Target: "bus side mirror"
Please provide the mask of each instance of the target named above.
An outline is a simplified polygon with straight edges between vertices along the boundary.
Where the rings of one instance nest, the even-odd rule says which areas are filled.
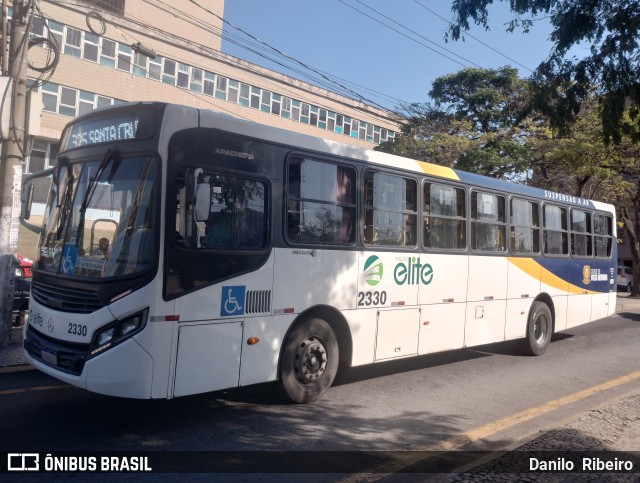
[[[39,234],[42,232],[44,223],[44,215],[46,204],[51,188],[53,167],[34,174],[28,175],[24,175],[22,180],[21,203],[21,211],[19,219],[20,223],[27,228],[32,231]]]
[[[211,204],[211,188],[209,183],[198,183],[196,190],[195,211],[196,221],[203,222],[207,220],[209,216]]]

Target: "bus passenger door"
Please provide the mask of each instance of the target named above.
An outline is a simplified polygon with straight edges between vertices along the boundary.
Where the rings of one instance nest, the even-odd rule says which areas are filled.
[[[179,329],[178,346],[174,392],[175,397],[206,392],[238,386],[242,336],[243,329],[241,320],[225,320],[224,322],[208,323],[195,323],[182,325]]]

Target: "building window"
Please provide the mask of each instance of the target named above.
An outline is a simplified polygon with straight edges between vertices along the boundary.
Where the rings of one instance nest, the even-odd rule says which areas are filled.
[[[249,107],[250,103],[250,91],[251,87],[247,84],[241,83],[240,86],[240,93],[239,104],[245,107]]]
[[[45,83],[42,87],[43,102],[45,111],[57,113],[58,98],[59,90],[59,85],[52,83]]]
[[[98,58],[99,44],[100,38],[96,35],[88,32],[84,32],[83,39],[83,47],[82,58],[94,62],[98,62]]]
[[[271,101],[272,93],[269,91],[263,90],[262,93],[262,98],[260,110],[266,113],[270,113],[271,109]]]
[[[78,106],[78,114],[81,115],[91,111],[95,108],[95,94],[84,91],[80,91],[79,95]]]
[[[131,72],[132,58],[132,50],[129,46],[122,44],[118,44],[118,54],[116,68],[123,71]]]
[[[250,107],[256,109],[260,109],[260,107],[261,89],[260,89],[256,87],[251,87],[251,100]]]
[[[47,25],[50,33],[55,40],[60,51],[62,51],[63,47],[63,39],[64,27],[63,25],[51,20],[47,20]]]
[[[139,53],[135,53],[134,55],[133,74],[140,77],[147,77],[147,65],[148,57],[144,55]]]
[[[36,37],[43,37],[45,34],[45,20],[41,17],[35,15],[32,17],[32,21],[30,29],[30,33],[29,38],[30,40]]]
[[[188,89],[189,85],[189,66],[185,64],[179,63],[178,64],[177,86],[183,88]]]
[[[282,100],[282,96],[274,93],[272,96],[271,110],[271,114],[278,115],[279,117],[281,108]]]
[[[191,70],[191,81],[189,86],[189,90],[195,93],[201,93],[203,85],[203,71],[200,69],[192,67]]]
[[[59,114],[75,117],[77,114],[76,106],[78,93],[77,89],[72,89],[67,87],[61,86],[60,91],[60,99],[58,111]]]
[[[216,83],[216,91],[215,96],[217,99],[226,100],[227,92],[227,88],[228,78],[218,75],[217,74]]]
[[[86,3],[92,6],[103,10],[117,15],[124,16],[125,12],[125,0],[82,0]]]
[[[165,58],[164,60],[162,82],[168,84],[175,85],[176,81],[176,67],[177,65],[175,61]]]
[[[149,69],[149,78],[151,79],[160,81],[162,78],[162,57],[156,55],[156,59],[149,59],[148,63]]]
[[[79,58],[81,57],[81,51],[82,35],[81,31],[68,27],[66,27],[66,31],[64,53],[71,56]]]
[[[116,64],[116,42],[103,38],[101,41],[101,45],[100,64],[108,67],[115,68]]]
[[[228,82],[228,95],[227,100],[232,103],[237,104],[239,99],[239,82],[235,80],[230,79]]]
[[[211,96],[214,96],[215,82],[215,74],[214,74],[210,72],[204,72],[204,77],[203,90],[204,94]]]
[[[306,103],[302,103],[301,105],[300,118],[300,122],[305,124],[309,124],[310,118],[310,105]]]
[[[292,100],[292,104],[291,119],[297,122],[299,122],[300,118],[301,108],[301,102],[296,100]]]
[[[96,107],[99,108],[106,107],[112,105],[113,105],[114,101],[113,99],[97,95],[97,103]]]
[[[291,107],[292,101],[291,99],[287,97],[283,97],[282,102],[280,116],[287,119],[290,119],[291,115]]]

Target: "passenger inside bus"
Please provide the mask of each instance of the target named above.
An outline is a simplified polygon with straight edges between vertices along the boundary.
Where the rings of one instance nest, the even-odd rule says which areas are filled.
[[[99,239],[98,244],[98,251],[97,255],[103,257],[103,259],[107,255],[109,248],[110,243],[108,239],[104,237],[103,237]]]
[[[205,236],[202,242],[204,248],[211,248],[227,246],[231,243],[231,224],[230,215],[225,209],[216,213],[211,213],[206,223]]]

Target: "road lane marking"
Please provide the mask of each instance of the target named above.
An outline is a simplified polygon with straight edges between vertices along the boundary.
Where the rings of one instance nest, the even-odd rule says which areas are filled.
[[[479,440],[549,412],[579,401],[612,388],[640,379],[640,371],[636,371],[629,374],[548,402],[496,420],[438,443],[413,451],[409,451],[396,458],[393,462],[373,468],[367,474],[366,481],[370,482],[382,478],[386,475],[396,473],[425,459],[425,454],[435,454],[457,450],[468,444]],[[345,478],[342,482],[354,482],[363,481],[363,474]]]
[[[36,370],[33,366],[26,364],[19,364],[21,365],[8,366],[4,367],[0,367],[0,374],[9,373],[22,372]]]
[[[640,371],[637,371],[606,382],[577,392],[522,411],[489,423],[457,436],[422,449],[422,451],[429,451],[433,452],[454,450],[459,448],[465,444],[487,437],[493,434],[521,423],[528,421],[545,413],[558,409],[562,407],[579,401],[593,395],[640,378]]]
[[[65,385],[54,385],[50,386],[37,386],[33,387],[21,388],[6,390],[0,390],[0,396],[16,394],[20,394],[38,391],[56,390],[57,389],[68,388],[71,386]]]

